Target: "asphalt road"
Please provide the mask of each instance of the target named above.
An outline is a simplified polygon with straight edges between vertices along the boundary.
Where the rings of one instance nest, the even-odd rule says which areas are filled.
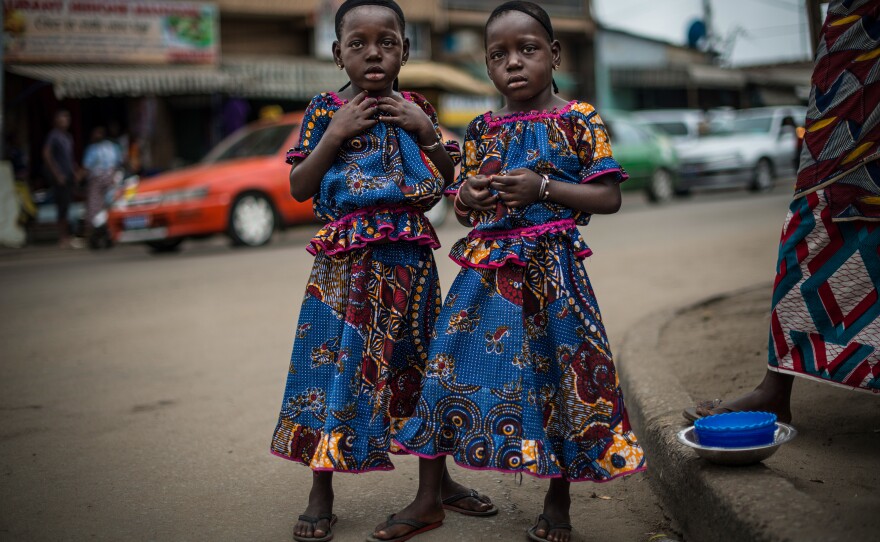
[[[311,476],[309,470],[268,455],[268,446],[280,403],[298,311],[312,258],[302,249],[316,227],[306,226],[283,232],[269,247],[253,250],[231,249],[220,239],[188,243],[180,254],[152,256],[140,247],[123,247],[102,253],[59,251],[48,246],[0,253],[0,540],[289,540],[292,523],[304,507]],[[772,280],[777,240],[789,200],[790,186],[779,186],[771,196],[734,193],[699,196],[663,207],[648,206],[637,196],[628,196],[620,214],[597,217],[583,232],[595,255],[586,262],[614,345],[629,327],[649,312],[694,302],[710,295]],[[669,532],[670,524],[647,485],[651,471],[618,482],[573,485],[575,541],[644,541],[657,532]],[[453,468],[455,477],[491,496],[503,511],[495,518],[481,519],[450,515],[443,528],[418,538],[423,541],[520,540],[540,508],[547,481]],[[360,541],[385,516],[406,504],[415,487],[416,459],[401,457],[394,472],[336,476],[336,541]],[[451,219],[438,231],[446,249],[465,231]],[[450,285],[457,267],[438,251],[442,285]]]

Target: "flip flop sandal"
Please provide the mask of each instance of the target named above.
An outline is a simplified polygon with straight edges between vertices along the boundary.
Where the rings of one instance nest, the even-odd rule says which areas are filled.
[[[535,525],[530,528],[527,532],[529,539],[535,542],[548,542],[548,538],[542,538],[535,534],[541,520],[545,521],[548,525],[547,530],[548,535],[553,530],[565,530],[571,532],[572,530],[572,524],[564,522],[556,523],[551,522],[544,514],[539,514],[536,520]]]
[[[330,542],[333,538],[332,528],[339,518],[334,514],[322,514],[316,517],[303,514],[298,517],[298,520],[310,523],[314,531],[318,522],[322,520],[329,520],[329,525],[326,535],[320,538],[314,537],[308,537],[293,535],[293,539],[298,542]]]
[[[698,414],[699,409],[716,411],[712,414],[717,414],[731,412],[735,410],[722,406],[723,401],[719,399],[702,401],[695,406],[686,408],[682,411],[682,415],[687,421],[692,422],[705,416]]]
[[[472,489],[467,492],[459,493],[442,500],[442,505],[444,509],[448,510],[469,516],[484,517],[496,515],[499,511],[498,507],[491,503],[489,498],[480,494],[476,490]],[[480,511],[467,509],[452,504],[466,498],[473,498],[483,503],[492,505],[488,509]]]
[[[386,529],[395,525],[407,525],[413,527],[415,530],[395,538],[385,539],[381,539],[371,535],[366,538],[366,542],[403,542],[409,540],[414,537],[425,532],[435,529],[441,526],[443,522],[442,520],[434,523],[428,523],[416,520],[404,519],[394,519],[394,514],[390,514],[386,521]]]

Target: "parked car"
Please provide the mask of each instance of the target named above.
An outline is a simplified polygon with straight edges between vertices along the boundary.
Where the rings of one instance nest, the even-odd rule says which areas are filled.
[[[625,190],[644,190],[651,202],[664,202],[672,198],[678,189],[678,160],[670,139],[637,118],[619,112],[603,112],[602,118],[610,135],[614,157],[624,168],[630,176],[629,180],[620,186]]]
[[[268,243],[277,228],[315,220],[311,202],[297,202],[289,193],[289,167],[285,162],[285,153],[297,143],[303,112],[286,114],[277,120],[253,122],[226,138],[207,154],[200,163],[143,180],[115,200],[110,213],[109,226],[114,241],[124,243],[146,243],[155,251],[176,250],[186,238],[207,236],[220,233],[227,234],[234,245],[259,246]],[[445,200],[429,217],[436,226],[445,219],[448,204]],[[455,139],[453,134],[444,134]]]
[[[710,122],[708,135],[681,145],[677,148],[680,162],[681,189],[745,187],[758,191],[771,190],[776,178],[795,175],[796,171],[797,145],[796,127],[804,123],[806,108],[798,106],[757,108],[738,111],[730,118],[715,118]]]
[[[699,109],[664,109],[662,110],[642,110],[633,112],[633,117],[643,121],[662,133],[668,135],[674,144],[678,145],[682,143],[698,139],[708,126],[708,119],[706,113]]]

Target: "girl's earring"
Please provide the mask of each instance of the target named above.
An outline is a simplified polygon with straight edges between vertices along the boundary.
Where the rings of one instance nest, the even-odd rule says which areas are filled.
[[[401,63],[402,66],[405,66],[407,62],[407,60],[403,60]]]
[[[336,64],[339,70],[343,70],[344,67],[343,66],[341,63],[338,63]]]

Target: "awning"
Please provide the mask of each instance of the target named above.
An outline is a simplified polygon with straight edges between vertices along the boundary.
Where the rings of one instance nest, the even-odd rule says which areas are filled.
[[[339,70],[335,63],[290,57],[267,57],[231,56],[227,55],[223,59],[220,68],[234,80],[223,92],[247,98],[286,99],[307,101],[319,93],[338,89],[348,81],[344,72]]]
[[[320,92],[339,89],[348,79],[333,63],[292,57],[248,57],[226,56],[218,67],[170,66],[120,66],[64,64],[29,65],[10,65],[5,68],[12,73],[51,83],[57,99],[116,96],[226,94],[250,98],[308,100]],[[442,63],[414,61],[406,65],[400,75],[401,88],[418,90],[430,88],[462,94],[481,95],[492,95],[496,92],[493,86],[477,79],[464,71]]]
[[[175,66],[118,66],[63,64],[48,64],[44,65],[10,65],[5,68],[12,73],[51,83],[57,99],[72,98],[123,96],[202,94],[220,92],[229,86],[231,79],[230,75],[213,67]]]
[[[613,86],[637,87],[683,88],[689,86],[694,86],[704,88],[714,88],[739,89],[744,87],[746,83],[746,75],[738,70],[731,70],[709,65],[692,65],[688,66],[673,66],[658,68],[611,68],[611,81]]]
[[[399,78],[401,88],[408,89],[432,88],[460,94],[483,95],[490,96],[496,94],[496,89],[492,84],[480,80],[462,70],[446,64],[424,61],[412,61],[402,68]]]

